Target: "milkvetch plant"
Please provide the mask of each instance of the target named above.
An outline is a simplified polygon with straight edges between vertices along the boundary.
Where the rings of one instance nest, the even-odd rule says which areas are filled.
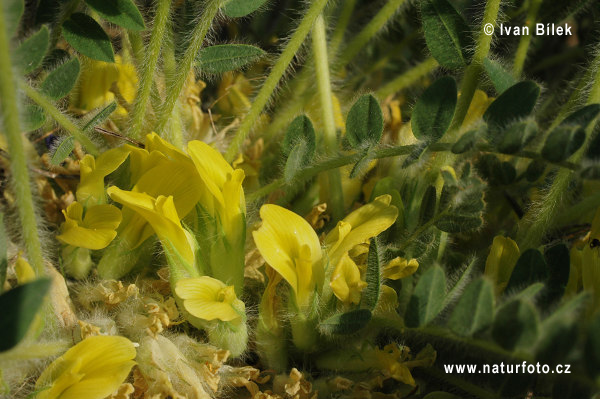
[[[0,175],[0,293],[0,393],[13,398],[261,398],[265,399],[352,398],[593,398],[600,392],[600,224],[599,165],[600,74],[599,11],[594,1],[504,0],[333,1],[267,0],[46,1],[5,0],[0,7]],[[449,374],[447,364],[517,364],[570,365],[571,374]],[[499,28],[533,26],[566,23],[571,36],[504,36]]]

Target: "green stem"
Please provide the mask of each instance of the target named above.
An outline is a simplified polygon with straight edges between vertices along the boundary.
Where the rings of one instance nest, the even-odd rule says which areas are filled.
[[[521,76],[523,68],[527,55],[530,44],[532,39],[532,35],[522,35],[520,39],[518,47],[515,56],[513,67],[513,74],[517,79]],[[531,0],[526,20],[526,26],[531,30],[535,24],[535,23],[539,9],[543,0]]]
[[[132,53],[135,63],[137,70],[141,69],[143,62],[143,54],[144,50],[143,41],[140,33],[135,31],[127,30],[127,35],[129,43],[131,46]]]
[[[383,99],[408,87],[418,80],[435,70],[439,65],[434,58],[431,57],[416,65],[391,81],[376,91],[375,96],[380,99]]]
[[[331,36],[329,47],[329,53],[334,57],[336,56],[345,34],[357,2],[357,0],[345,0],[342,5],[342,9],[339,16],[336,26]]]
[[[347,66],[350,61],[356,57],[361,50],[395,15],[398,8],[403,4],[405,0],[388,0],[388,1],[369,22],[345,47],[336,65],[336,70],[340,70]]]
[[[360,160],[363,154],[361,153],[354,153],[324,160],[302,170],[295,177],[296,183],[304,182],[320,173],[354,163]],[[379,159],[398,156],[407,155],[417,150],[420,146],[419,144],[411,145],[388,147],[376,149],[371,153],[373,159]],[[284,178],[274,180],[270,183],[251,193],[246,198],[248,204],[252,203],[276,190],[284,187],[285,183]],[[436,143],[429,146],[428,151],[433,152],[450,152],[454,143]],[[522,158],[538,160],[545,160],[542,156],[536,153],[525,151],[514,153],[512,156]],[[557,163],[551,163],[569,171],[577,170],[579,165],[570,162],[565,161]],[[486,144],[482,144],[475,147],[476,151],[495,153],[494,148],[490,145]]]
[[[327,44],[324,19],[322,15],[319,15],[315,22],[312,33],[313,43],[313,53],[317,80],[317,84],[321,108],[321,115],[323,120],[324,140],[326,150],[329,155],[335,154],[338,150],[338,145],[335,124],[332,100],[332,96],[327,49]],[[337,221],[343,219],[344,208],[343,193],[340,173],[339,169],[333,169],[328,172],[328,183],[333,219]]]
[[[20,126],[17,91],[11,63],[10,39],[7,35],[4,6],[0,6],[0,91],[2,118],[2,125],[6,138],[11,160],[10,164],[12,177],[12,184],[15,194],[15,204],[18,209],[19,218],[22,228],[23,238],[29,260],[38,277],[44,274],[44,263],[41,248],[41,242],[39,238],[35,211],[26,156],[23,144],[23,139]]]
[[[438,369],[432,367],[430,368],[424,368],[420,370],[427,374],[436,379],[438,379],[459,389],[465,392],[474,397],[481,399],[498,399],[501,397],[499,395],[492,392],[486,390],[476,385],[450,374],[445,373]]]
[[[461,84],[460,93],[454,117],[451,125],[449,129],[449,134],[459,130],[466,116],[474,94],[478,85],[483,63],[489,52],[492,40],[492,35],[489,36],[484,33],[483,27],[480,31],[480,32],[472,62],[467,68]],[[495,27],[500,5],[500,0],[488,0],[486,6],[481,27],[489,23]]]
[[[310,31],[316,19],[321,13],[328,0],[315,0],[311,4],[305,15],[276,62],[253,102],[249,111],[245,116],[225,155],[227,161],[231,163],[240,150],[244,141],[254,126],[263,110],[272,96],[274,91],[286,70]]]
[[[37,104],[71,135],[84,146],[89,153],[95,156],[99,155],[99,151],[97,147],[83,131],[75,125],[75,123],[58,109],[54,105],[51,100],[23,81],[19,80],[19,87],[24,91],[27,96]]]
[[[214,19],[219,10],[222,0],[210,0],[205,3],[204,12],[199,21],[190,34],[191,39],[189,45],[182,58],[178,63],[175,76],[168,81],[166,97],[160,110],[156,129],[158,133],[162,135],[163,131],[171,119],[174,108],[178,102],[180,94],[187,79],[189,73],[193,66],[197,55],[203,44],[207,34],[211,27]],[[182,144],[181,132],[172,132],[176,140]]]
[[[168,127],[164,125],[163,130],[157,129],[163,136],[167,138],[170,143],[179,148],[183,148],[184,143],[183,132],[183,124],[181,118],[181,103],[177,100],[175,105],[171,111]],[[177,78],[178,74],[178,68],[175,54],[173,33],[170,28],[171,38],[167,40],[163,48],[163,68],[167,81],[174,82]]]
[[[134,105],[133,113],[131,118],[129,136],[134,139],[140,139],[142,135],[144,120],[150,96],[155,73],[160,55],[161,49],[166,32],[167,25],[169,18],[169,13],[172,0],[158,0],[157,7],[152,29],[149,43],[146,52],[146,60],[140,65],[141,71],[140,82],[137,93],[137,100]]]

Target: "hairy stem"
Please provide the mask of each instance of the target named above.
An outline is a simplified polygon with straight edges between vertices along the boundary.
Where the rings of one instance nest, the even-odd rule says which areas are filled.
[[[184,143],[183,134],[183,126],[181,118],[181,105],[179,101],[176,101],[176,103],[172,109],[170,115],[168,127],[164,125],[163,130],[158,130],[163,136],[167,138],[170,143],[179,148],[183,148]],[[175,81],[182,70],[178,70],[177,62],[175,56],[174,42],[171,28],[170,30],[171,36],[169,40],[167,40],[163,48],[163,67],[167,81]]]
[[[375,92],[375,96],[380,99],[383,99],[390,95],[398,92],[413,84],[418,80],[435,70],[439,65],[434,58],[431,57],[423,61],[389,82]]]
[[[62,113],[59,109],[55,107],[51,100],[23,81],[19,80],[19,87],[24,91],[26,95],[38,105],[56,121],[61,126],[78,141],[82,144],[89,153],[95,156],[99,155],[99,151],[97,147],[90,139],[72,120]]]
[[[518,47],[515,56],[513,67],[513,74],[517,79],[521,76],[523,68],[527,55],[532,38],[532,35],[522,35],[520,39]],[[542,0],[531,0],[526,20],[526,26],[531,30],[535,24],[538,12],[542,2]]]
[[[144,121],[150,96],[155,73],[160,55],[161,49],[166,32],[169,18],[169,13],[172,0],[158,0],[156,11],[149,43],[146,49],[146,59],[140,67],[140,82],[137,94],[137,100],[134,105],[133,113],[131,118],[129,136],[135,139],[140,139],[143,132]]]
[[[2,118],[2,125],[6,138],[11,159],[10,163],[12,178],[12,184],[14,191],[23,237],[29,261],[34,269],[37,276],[44,275],[44,266],[40,239],[38,233],[36,214],[33,200],[29,173],[20,125],[17,90],[11,64],[10,40],[7,34],[4,6],[0,6],[0,91]]]
[[[321,114],[323,121],[324,140],[326,148],[327,154],[335,154],[338,150],[338,145],[335,124],[332,100],[332,96],[327,49],[327,44],[324,19],[321,14],[315,21],[312,34],[313,42],[313,53],[317,80],[317,84],[321,108]],[[333,219],[337,221],[343,219],[344,208],[343,193],[340,173],[339,169],[333,169],[327,172],[329,193],[331,202]]]
[[[449,133],[457,132],[460,128],[466,116],[474,94],[478,85],[483,63],[489,52],[493,36],[489,36],[484,33],[484,29],[480,29],[480,32],[471,64],[466,69],[461,85],[460,92],[461,94],[458,100],[455,114],[451,125],[449,129]],[[500,0],[488,0],[485,9],[481,28],[488,24],[496,25],[500,4]]]
[[[345,0],[342,5],[342,9],[338,18],[337,23],[331,37],[329,45],[329,53],[334,57],[336,56],[345,34],[357,2],[357,0]]]
[[[315,0],[311,4],[306,13],[270,72],[253,102],[249,111],[245,116],[225,155],[226,161],[231,162],[240,150],[243,143],[255,124],[263,110],[266,106],[283,75],[311,29],[316,19],[321,13],[328,0]]]
[[[360,51],[395,15],[398,8],[403,4],[405,0],[388,0],[388,1],[359,33],[345,46],[344,50],[336,64],[336,69],[339,70],[347,66],[350,61],[355,58]]]
[[[211,27],[214,19],[219,11],[222,0],[210,0],[205,3],[204,12],[194,28],[190,35],[191,39],[189,45],[184,54],[177,67],[175,76],[168,79],[167,92],[166,97],[160,110],[156,129],[159,134],[161,134],[171,119],[173,110],[176,105],[189,73],[193,66],[197,55],[203,44],[207,34]],[[181,132],[172,132],[177,141],[182,141]]]

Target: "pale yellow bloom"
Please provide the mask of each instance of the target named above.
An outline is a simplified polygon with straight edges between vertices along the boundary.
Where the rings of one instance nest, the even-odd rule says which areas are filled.
[[[195,317],[209,321],[217,319],[223,321],[232,321],[237,319],[241,319],[245,309],[244,303],[236,297],[235,291],[233,286],[228,286],[219,280],[208,276],[203,276],[195,278],[187,278],[179,280],[175,286],[175,294],[182,299],[185,310]]]
[[[408,260],[401,257],[397,257],[385,265],[382,272],[383,277],[388,279],[395,280],[404,278],[411,275],[416,272],[419,266],[417,259],[412,259]]]
[[[480,90],[476,90],[464,120],[463,126],[468,126],[476,122],[481,119],[483,115],[489,106],[494,100],[494,97],[490,98],[484,91]]]
[[[168,255],[182,259],[191,269],[195,263],[194,249],[192,238],[188,232],[182,226],[172,196],[165,197],[161,195],[155,198],[145,193],[121,190],[113,185],[106,191],[113,200],[122,204],[135,212],[149,223],[153,230],[161,241]]]
[[[331,277],[331,287],[337,298],[345,304],[359,304],[362,290],[367,286],[367,283],[361,280],[360,271],[358,267],[350,257],[345,253],[342,258],[335,268]]]
[[[22,285],[28,282],[35,280],[36,276],[34,271],[30,264],[21,256],[19,255],[14,266],[18,284]]]
[[[80,342],[50,364],[39,377],[34,388],[41,391],[37,394],[36,399],[103,399],[117,390],[127,377],[135,362],[136,351],[132,342],[122,336],[91,336]]]
[[[128,156],[129,152],[126,147],[120,147],[106,151],[96,158],[88,154],[80,161],[80,182],[77,188],[76,193],[77,200],[87,207],[94,205],[106,203],[104,182],[104,178],[114,171],[125,161]]]
[[[322,284],[324,272],[322,262],[322,254],[319,240],[315,232],[306,220],[293,212],[276,205],[269,204],[261,206],[260,215],[262,219],[262,224],[260,228],[252,233],[258,249],[268,264],[280,274],[290,285],[296,297],[296,302],[299,307],[304,307],[308,304],[310,296]]]
[[[501,236],[496,236],[493,241],[491,249],[486,261],[484,275],[488,277],[494,282],[496,294],[502,293],[506,287],[509,281],[513,270],[520,255],[520,252],[518,246],[515,241],[507,237]]]
[[[115,96],[111,89],[113,83],[116,83],[118,90],[127,103],[132,104],[135,98],[137,83],[137,78],[135,67],[130,64],[123,64],[120,55],[115,55],[115,63],[109,63],[85,58],[82,71],[79,78],[79,85],[77,98],[74,104],[78,109],[89,110],[104,106],[114,100]],[[117,112],[122,115],[126,115],[126,110],[119,106]]]
[[[65,221],[61,226],[61,234],[56,238],[65,244],[79,247],[96,250],[104,248],[116,237],[116,230],[122,220],[121,211],[113,205],[105,204],[92,206],[88,208],[83,217],[83,206],[78,202],[72,202],[63,213],[65,217]]]

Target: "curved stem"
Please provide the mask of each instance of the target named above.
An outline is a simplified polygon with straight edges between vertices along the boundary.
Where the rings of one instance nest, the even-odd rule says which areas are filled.
[[[369,22],[345,47],[336,65],[336,70],[339,70],[343,68],[353,59],[357,56],[360,51],[395,15],[398,8],[403,4],[405,0],[388,0],[388,1]]]
[[[532,35],[522,35],[520,39],[518,47],[515,56],[513,67],[513,74],[517,79],[521,76],[523,68],[527,55],[530,44],[532,39]],[[535,20],[536,20],[539,9],[543,0],[531,0],[526,20],[526,26],[531,30],[535,24]]]
[[[44,263],[41,248],[41,243],[38,233],[36,216],[26,155],[24,149],[20,126],[17,91],[11,63],[10,40],[7,34],[4,6],[0,6],[0,91],[2,118],[2,127],[5,133],[11,160],[10,165],[12,177],[12,184],[16,199],[15,204],[18,209],[19,218],[22,229],[23,238],[29,260],[37,276],[44,275]]]
[[[19,79],[19,87],[24,91],[27,96],[37,104],[45,111],[61,126],[78,141],[82,144],[89,153],[95,156],[99,155],[99,151],[97,147],[83,131],[72,121],[58,109],[54,105],[51,100],[23,81]]]
[[[345,34],[357,2],[357,0],[345,0],[342,5],[342,9],[340,13],[339,17],[334,30],[331,36],[331,39],[329,45],[329,53],[334,57],[336,56]]]
[[[390,95],[398,92],[413,84],[416,81],[427,75],[436,69],[439,65],[437,61],[431,57],[423,61],[389,82],[375,92],[375,96],[380,99],[383,99]]]
[[[240,150],[243,143],[255,124],[263,110],[272,96],[274,91],[293,58],[311,29],[316,19],[321,13],[328,0],[314,0],[311,5],[276,62],[253,102],[249,111],[245,116],[225,155],[227,161],[231,163]]]
[[[161,135],[171,118],[173,110],[176,105],[189,73],[193,66],[197,55],[203,44],[207,34],[211,27],[214,19],[218,13],[222,0],[210,0],[205,3],[204,12],[194,28],[190,35],[191,39],[189,45],[182,58],[178,63],[175,76],[168,80],[166,97],[160,110],[156,129]],[[177,142],[181,142],[181,144],[173,143],[179,146],[183,145],[182,141],[181,132],[172,132]]]
[[[156,12],[151,33],[150,41],[146,50],[147,55],[144,63],[140,66],[141,70],[141,76],[137,94],[137,100],[134,105],[133,113],[131,117],[129,136],[135,139],[140,139],[142,135],[143,126],[151,91],[154,75],[157,67],[163,41],[166,34],[166,29],[169,18],[169,13],[172,0],[158,0]]]
[[[334,154],[338,149],[333,107],[332,100],[332,96],[327,49],[327,44],[324,19],[320,14],[316,21],[312,31],[313,45],[313,53],[317,80],[317,84],[321,108],[321,114],[323,121],[324,140],[328,154]],[[332,169],[327,173],[329,193],[332,207],[332,216],[335,221],[343,219],[344,208],[343,193],[340,173],[339,169]]]

